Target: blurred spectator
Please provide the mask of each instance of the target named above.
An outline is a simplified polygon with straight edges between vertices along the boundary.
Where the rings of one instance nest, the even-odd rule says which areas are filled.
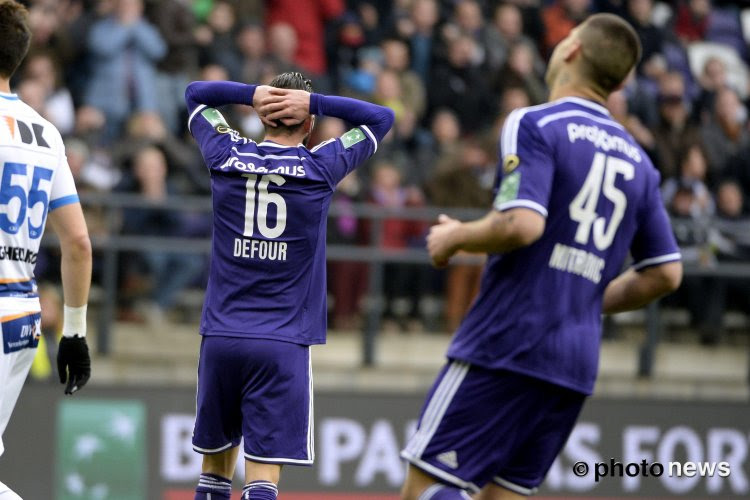
[[[160,114],[168,129],[174,133],[178,133],[182,128],[181,118],[185,111],[185,107],[183,95],[191,76],[196,74],[198,66],[198,53],[195,35],[196,23],[188,1],[184,0],[162,0],[152,3],[151,16],[166,44],[167,48],[166,55],[159,63],[158,84],[157,88],[159,109]]]
[[[619,91],[611,93],[607,102],[607,107],[614,119],[623,125],[626,129],[645,150],[650,151],[655,147],[655,141],[654,134],[640,121],[638,117],[629,112],[627,99],[623,91]]]
[[[675,33],[683,43],[687,43],[704,40],[706,35],[709,23],[709,18],[711,14],[711,0],[682,0],[678,4],[674,27]]]
[[[542,16],[546,32],[543,47],[545,53],[549,55],[554,47],[569,34],[571,30],[587,17],[591,4],[591,0],[556,0],[551,4],[543,9]]]
[[[399,79],[403,97],[405,101],[409,103],[411,109],[414,113],[415,117],[419,119],[424,115],[426,108],[426,95],[425,88],[417,73],[409,69],[410,65],[409,47],[403,40],[396,38],[386,38],[381,44],[384,66],[386,70],[393,71]]]
[[[189,217],[185,212],[160,208],[158,204],[166,200],[169,194],[167,179],[167,163],[162,151],[153,147],[146,147],[136,153],[132,163],[132,175],[124,180],[121,188],[140,193],[152,206],[127,210],[123,215],[122,234],[133,234],[147,236],[190,236],[196,228],[185,225]],[[163,323],[167,312],[174,306],[180,293],[202,275],[204,267],[204,259],[202,255],[187,253],[173,253],[166,251],[148,250],[137,254],[137,258],[151,282],[147,301],[140,306],[148,321],[156,325]],[[139,273],[138,264],[131,259],[128,262],[128,274]]]
[[[479,69],[474,63],[472,57],[475,47],[473,39],[462,35],[450,46],[447,61],[435,65],[432,74],[432,81],[440,83],[428,87],[429,100],[431,108],[450,108],[457,114],[463,128],[467,130],[471,130],[488,125],[493,120],[495,111],[495,104],[490,91]]]
[[[427,287],[430,271],[423,266],[413,264],[387,263],[384,271],[385,317],[397,321],[402,331],[408,328],[410,319],[415,319],[419,313],[419,302],[423,292]],[[395,165],[381,161],[374,166],[370,195],[372,202],[377,206],[392,210],[412,206],[422,205],[424,201],[420,192],[403,186],[401,173]],[[381,245],[384,250],[400,250],[424,244],[424,224],[392,217],[382,221]]]
[[[166,46],[158,31],[143,18],[143,0],[117,0],[115,14],[97,22],[92,26],[88,41],[88,46],[92,56],[92,72],[86,93],[85,102],[103,112],[106,118],[106,132],[105,137],[109,142],[116,138],[129,114],[138,110],[156,110],[158,106],[158,97],[156,91],[156,62],[166,54]]]
[[[407,173],[411,182],[417,185],[424,186],[435,176],[439,162],[454,162],[458,161],[461,149],[460,143],[461,127],[456,113],[449,109],[443,108],[436,111],[431,122],[429,140],[424,143],[417,153],[416,160]],[[430,199],[431,204],[436,204],[435,200]]]
[[[704,64],[702,72],[698,79],[700,87],[700,93],[695,103],[694,117],[702,122],[710,120],[710,116],[714,111],[716,96],[721,89],[728,87],[727,73],[725,63],[717,57],[713,56],[708,58]]]
[[[43,107],[37,110],[42,116],[48,120],[64,135],[70,134],[74,130],[75,120],[75,113],[74,104],[70,93],[62,84],[62,77],[51,52],[44,51],[31,54],[27,58],[24,65],[23,78],[37,82],[42,93]]]
[[[271,68],[272,63],[270,59],[267,55],[265,33],[262,26],[255,24],[248,24],[241,29],[237,36],[236,41],[240,54],[242,57],[241,63],[240,80],[246,83],[258,83],[264,81],[268,74],[276,71],[276,68]]]
[[[298,71],[300,70],[295,62],[295,54],[298,53],[298,38],[294,29],[290,24],[284,23],[277,23],[272,25],[268,29],[268,41],[272,60],[275,66],[274,70],[277,74],[290,71]]]
[[[437,50],[435,31],[439,18],[439,8],[436,0],[414,0],[411,9],[409,18],[402,20],[397,27],[399,35],[410,40],[411,44],[412,67],[426,85],[430,82],[431,69],[433,62],[433,53]]]
[[[493,163],[489,155],[476,142],[468,141],[461,145],[457,155],[451,160],[441,162],[441,167],[429,181],[426,187],[428,196],[432,203],[441,207],[484,208],[490,205],[492,196],[490,188],[482,183],[486,172],[493,169]],[[482,264],[455,264],[449,267],[446,275],[444,316],[447,331],[455,330],[478,292],[482,268]],[[446,160],[452,157],[446,156]]]
[[[514,43],[510,46],[506,66],[498,75],[499,79],[498,86],[507,85],[509,84],[522,86],[531,99],[532,104],[538,104],[546,101],[547,95],[547,89],[544,80],[544,67],[540,60],[534,46],[523,40]]]
[[[702,141],[705,147],[709,168],[709,178],[715,182],[723,173],[731,156],[750,143],[750,135],[747,129],[748,114],[747,109],[740,100],[736,92],[729,88],[724,88],[717,91],[714,109],[708,121],[703,124],[701,128]]]
[[[266,14],[265,25],[270,27],[278,23],[284,23],[290,25],[296,33],[298,42],[294,62],[313,76],[320,77],[327,72],[327,64],[324,37],[326,23],[344,14],[345,4],[344,0],[309,0],[302,2],[295,0],[265,0]]]
[[[198,26],[194,33],[200,49],[199,54],[199,64],[203,66],[216,64],[224,67],[231,79],[235,80],[239,79],[240,67],[240,57],[235,45],[234,32],[236,25],[236,15],[234,7],[228,1],[216,1],[213,5],[206,20],[206,24]]]
[[[659,82],[658,102],[659,106],[659,122],[654,131],[656,142],[656,153],[655,162],[662,175],[662,180],[677,175],[679,166],[677,157],[691,145],[701,143],[700,129],[689,121],[690,115],[689,101],[687,100],[684,80],[682,74],[674,71],[665,75]]]
[[[642,47],[642,56],[637,68],[639,74],[652,78],[656,78],[666,64],[663,53],[664,32],[653,24],[652,20],[653,14],[654,0],[627,0],[627,18],[638,34]]]

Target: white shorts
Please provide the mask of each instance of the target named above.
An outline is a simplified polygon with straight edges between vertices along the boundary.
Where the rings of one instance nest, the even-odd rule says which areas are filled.
[[[0,354],[0,407],[0,456],[4,451],[2,437],[33,361],[41,333],[41,318],[38,299],[0,299],[0,329],[2,337],[2,350]]]

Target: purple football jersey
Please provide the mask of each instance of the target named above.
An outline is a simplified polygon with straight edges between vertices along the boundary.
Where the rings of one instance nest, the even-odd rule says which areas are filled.
[[[211,174],[214,218],[211,267],[200,327],[202,335],[276,339],[306,345],[324,343],[326,330],[326,291],[325,254],[327,213],[334,189],[340,180],[371,155],[377,149],[377,138],[367,126],[361,125],[338,137],[309,150],[301,144],[291,147],[267,141],[258,143],[243,137],[229,127],[218,110],[204,105],[193,110],[189,126],[198,143]]]
[[[546,228],[541,238],[530,246],[507,253],[490,255],[483,274],[479,295],[458,330],[448,350],[448,357],[490,368],[503,368],[532,376],[587,394],[592,393],[598,367],[603,293],[608,283],[619,274],[630,252],[635,270],[681,259],[659,191],[660,177],[648,157],[621,125],[615,122],[604,107],[581,98],[565,98],[548,104],[515,110],[507,119],[501,135],[501,158],[496,182],[494,208],[501,211],[519,207],[535,210],[546,218]]]

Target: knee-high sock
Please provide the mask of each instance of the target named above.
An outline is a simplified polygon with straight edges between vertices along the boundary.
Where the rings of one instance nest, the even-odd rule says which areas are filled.
[[[277,485],[271,482],[259,480],[260,481],[252,481],[244,486],[242,500],[277,500],[278,490]]]
[[[200,476],[194,499],[195,500],[230,500],[231,496],[231,480],[214,474],[203,473]]]

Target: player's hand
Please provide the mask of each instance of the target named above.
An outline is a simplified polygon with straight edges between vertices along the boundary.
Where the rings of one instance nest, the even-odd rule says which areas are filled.
[[[57,357],[57,362],[58,372],[61,384],[67,383],[65,390],[65,394],[71,395],[80,389],[86,384],[90,377],[91,371],[91,365],[88,347],[85,338],[77,336],[72,337],[62,337],[59,343]]]
[[[451,256],[457,251],[458,247],[455,239],[456,231],[461,225],[460,221],[451,218],[444,214],[441,214],[438,219],[438,224],[431,227],[427,239],[427,248],[434,265],[439,268],[446,267]]]
[[[310,93],[304,90],[288,89],[282,89],[270,87],[269,96],[259,99],[259,106],[256,107],[257,112],[268,120],[281,120],[286,126],[297,124],[302,122],[310,116]]]

